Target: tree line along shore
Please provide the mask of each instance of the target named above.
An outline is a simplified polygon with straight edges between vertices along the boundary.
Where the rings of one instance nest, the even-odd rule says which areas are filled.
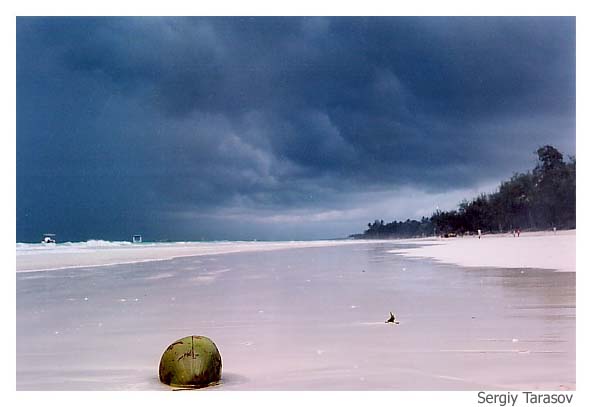
[[[423,217],[419,220],[394,221],[387,223],[382,220],[376,220],[372,223],[368,223],[368,229],[360,234],[351,235],[350,238],[407,238],[433,236],[447,236],[476,234],[479,229],[484,233],[503,233],[518,230],[528,231],[566,229],[573,229],[576,225],[576,159],[571,156],[565,161],[562,153],[552,146],[546,145],[537,150],[538,161],[534,169],[525,173],[516,173],[509,180],[503,181],[494,193],[481,195],[469,201],[465,200],[458,205],[458,209],[447,211],[438,210],[429,217]]]

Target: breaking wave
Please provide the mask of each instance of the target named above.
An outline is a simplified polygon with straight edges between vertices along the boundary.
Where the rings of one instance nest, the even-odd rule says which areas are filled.
[[[132,242],[122,241],[89,240],[84,242],[75,242],[53,243],[45,244],[47,243],[16,243],[16,251],[17,255],[20,253],[29,253],[39,251],[39,252],[56,251],[71,251],[79,249],[85,249],[106,248],[132,246]]]

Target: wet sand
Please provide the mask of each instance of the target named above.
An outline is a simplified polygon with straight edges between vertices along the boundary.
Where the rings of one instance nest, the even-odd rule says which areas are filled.
[[[406,246],[396,242],[373,242],[364,244],[208,255],[153,262],[23,273],[16,275],[17,303],[17,390],[171,390],[158,381],[158,363],[163,350],[174,340],[192,334],[209,336],[216,342],[223,358],[223,384],[207,390],[475,390],[575,389],[575,274],[533,269],[465,268],[424,259],[408,258],[389,251]],[[401,325],[384,324],[390,310],[396,314]]]
[[[96,241],[87,245],[83,243],[50,245],[35,244],[17,248],[16,265],[17,272],[26,272],[67,268],[92,267],[98,266],[169,260],[177,258],[219,254],[267,251],[300,248],[336,246],[365,244],[362,240],[324,240],[320,241],[264,242],[253,241],[249,242],[190,242],[168,243],[152,243],[132,244],[128,242],[118,242],[114,245],[110,242]]]

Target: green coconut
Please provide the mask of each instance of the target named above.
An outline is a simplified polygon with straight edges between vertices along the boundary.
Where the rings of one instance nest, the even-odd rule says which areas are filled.
[[[178,340],[169,345],[161,357],[159,368],[159,375],[160,381],[170,386],[183,387],[204,387],[213,384],[221,379],[222,362],[220,354],[216,346],[212,340],[203,336],[189,336]]]

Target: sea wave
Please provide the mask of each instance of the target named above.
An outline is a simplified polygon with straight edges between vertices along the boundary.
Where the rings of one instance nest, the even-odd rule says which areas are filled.
[[[79,242],[39,243],[30,243],[16,242],[16,254],[27,254],[57,252],[71,252],[81,250],[117,248],[132,247],[152,247],[175,246],[187,246],[191,245],[212,246],[229,246],[239,244],[243,245],[258,244],[263,242],[251,241],[231,241],[227,240],[209,241],[174,241],[152,242],[133,243],[129,241],[112,241],[97,239],[92,239],[87,241]]]
[[[183,241],[157,241],[151,242],[133,243],[129,241],[113,241],[98,239],[91,239],[87,241],[77,242],[71,242],[71,241],[55,243],[32,243],[16,242],[16,253],[26,251],[26,252],[39,251],[45,252],[50,251],[63,251],[69,249],[92,249],[126,247],[180,246],[196,245],[205,246],[227,246],[238,245],[247,246],[263,244],[280,244],[293,243],[297,244],[310,242],[314,240],[291,240],[287,241],[263,240],[213,240]]]
[[[126,241],[117,241],[95,240],[93,239],[88,241],[78,242],[48,243],[28,243],[16,242],[16,249],[17,255],[20,253],[42,252],[55,251],[70,251],[80,249],[110,248],[115,247],[122,247],[131,246],[133,243]]]
[[[85,242],[67,242],[63,243],[64,246],[77,247],[88,247],[92,248],[97,247],[103,247],[124,246],[128,246],[134,244],[128,241],[117,241],[95,240],[89,240]]]

